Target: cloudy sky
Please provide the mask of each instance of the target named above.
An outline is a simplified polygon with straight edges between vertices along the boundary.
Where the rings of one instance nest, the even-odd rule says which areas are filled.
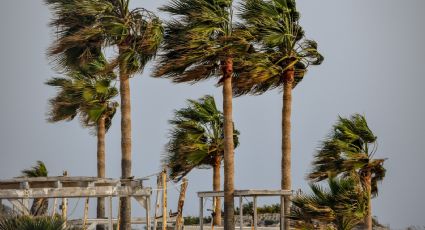
[[[310,168],[312,157],[321,139],[326,136],[338,116],[348,116],[354,113],[364,114],[379,140],[379,148],[376,156],[386,158],[387,175],[380,187],[379,196],[373,200],[373,212],[381,222],[395,228],[400,228],[410,225],[425,226],[424,214],[425,174],[424,134],[425,128],[424,87],[425,19],[425,1],[417,0],[399,1],[393,0],[357,1],[325,0],[321,1],[298,0],[298,7],[302,15],[302,24],[308,37],[317,41],[326,61],[320,66],[311,68],[303,82],[294,90],[293,113],[293,188],[309,191],[305,177]],[[96,139],[76,121],[66,123],[50,124],[46,122],[47,100],[55,94],[55,90],[43,84],[49,77],[58,76],[51,68],[44,52],[54,37],[53,32],[47,25],[51,17],[49,10],[40,0],[0,1],[0,78],[0,180],[20,175],[21,169],[31,166],[37,160],[44,160],[50,171],[50,175],[59,175],[65,168],[72,176],[94,176],[96,172]],[[160,168],[159,160],[167,140],[168,122],[174,110],[183,107],[187,98],[195,99],[207,94],[213,94],[221,102],[221,90],[214,87],[214,81],[208,81],[195,85],[174,85],[166,80],[150,78],[150,66],[144,73],[131,80],[133,131],[133,174],[138,178],[158,172]],[[241,134],[241,146],[236,150],[235,165],[235,184],[237,189],[259,188],[278,189],[280,185],[280,146],[281,92],[272,91],[264,95],[243,97],[234,99],[234,121]],[[107,176],[118,178],[120,174],[120,114],[116,115],[112,128],[107,136]],[[198,205],[195,192],[211,189],[211,170],[197,170],[189,175],[189,186],[185,214],[197,215]],[[132,4],[154,10],[166,0],[146,1],[134,0]],[[170,203],[175,211],[177,191],[172,189]],[[148,184],[156,183],[154,178]]]

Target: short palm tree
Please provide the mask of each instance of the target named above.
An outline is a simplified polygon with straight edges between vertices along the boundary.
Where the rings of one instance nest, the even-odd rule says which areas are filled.
[[[357,226],[363,219],[367,212],[367,199],[366,195],[355,180],[351,178],[345,179],[329,178],[328,183],[328,189],[325,189],[317,184],[311,184],[310,186],[314,194],[308,195],[302,194],[295,196],[292,200],[293,205],[291,210],[291,214],[290,218],[294,220],[294,226],[298,229],[319,229],[319,226],[323,226],[336,228],[338,230],[350,230]]]
[[[47,177],[48,175],[48,171],[45,165],[42,161],[37,161],[37,164],[29,169],[22,170],[22,172],[23,176],[28,177]],[[48,209],[48,199],[42,198],[36,198],[34,200],[30,210],[30,214],[34,216],[41,216],[46,214]]]
[[[372,196],[378,195],[378,188],[377,183],[385,177],[386,170],[383,166],[385,159],[374,159],[377,148],[377,138],[369,128],[364,116],[358,114],[354,114],[349,118],[344,118],[340,117],[338,122],[334,125],[333,130],[327,139],[323,141],[321,149],[317,153],[313,162],[313,170],[308,176],[311,181],[320,181],[334,176],[351,177],[357,178],[361,183],[367,195],[368,201],[367,209],[368,211],[364,221],[368,230],[372,230],[372,224],[371,201]]]
[[[254,42],[257,51],[247,57],[234,81],[234,91],[237,96],[248,94],[258,95],[276,88],[283,89],[282,130],[282,137],[281,188],[285,190],[291,190],[291,115],[292,93],[293,88],[301,81],[310,65],[319,65],[324,59],[317,49],[317,42],[305,39],[304,32],[299,24],[299,20],[300,16],[295,6],[295,0],[243,0],[240,7],[242,23],[255,39]],[[289,211],[289,200],[286,197],[285,212],[287,215]],[[289,228],[289,222],[285,221],[286,228]]]
[[[250,48],[250,44],[244,39],[243,30],[238,30],[233,23],[233,0],[171,0],[169,4],[159,9],[170,14],[175,17],[166,23],[163,49],[154,76],[172,79],[173,83],[192,83],[216,77],[220,78],[219,82],[223,87],[224,140],[224,213],[225,217],[224,228],[228,230],[234,228],[234,200],[233,196],[234,186],[234,154],[232,108],[232,82],[234,66],[238,58]]]
[[[223,113],[218,110],[214,98],[208,95],[198,100],[188,100],[188,107],[175,111],[174,118],[168,122],[173,126],[170,132],[170,139],[166,149],[166,153],[163,157],[162,162],[169,170],[170,178],[178,181],[195,168],[213,168],[213,191],[220,191],[220,169],[224,154],[224,120]],[[216,198],[214,210],[214,225],[221,225],[221,205],[220,198]],[[239,143],[238,138],[239,132],[233,129],[235,149]]]
[[[52,7],[58,19],[54,21],[53,25],[59,28],[58,37],[50,49],[50,55],[57,58],[59,64],[77,61],[76,63],[87,63],[101,48],[114,47],[118,52],[107,69],[118,68],[120,85],[121,107],[121,141],[122,155],[121,166],[123,179],[131,178],[131,117],[130,94],[130,77],[143,70],[148,61],[155,57],[158,48],[162,40],[162,25],[158,17],[151,12],[141,8],[129,9],[130,0],[46,0]],[[130,198],[121,198],[121,229],[130,230],[131,206]],[[76,15],[84,16],[76,21]]]
[[[47,216],[43,217],[21,216],[16,216],[12,217],[6,218],[0,220],[0,230],[77,230],[77,228],[69,227],[64,227],[64,221],[57,217],[49,217]]]
[[[71,121],[79,114],[81,123],[85,127],[91,128],[97,137],[97,177],[102,178],[106,177],[105,168],[105,135],[111,125],[118,103],[112,99],[118,94],[118,90],[112,85],[115,76],[113,74],[105,75],[95,74],[93,75],[83,74],[77,71],[68,73],[65,78],[53,78],[47,81],[46,84],[58,88],[58,92],[56,96],[50,100],[49,122]],[[105,209],[104,198],[98,198],[97,211],[98,218],[105,218]]]

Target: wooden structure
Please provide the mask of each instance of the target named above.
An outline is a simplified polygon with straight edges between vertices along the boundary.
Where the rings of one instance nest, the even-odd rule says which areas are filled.
[[[64,198],[86,198],[84,214],[84,219],[80,220],[68,221],[68,223],[83,225],[85,229],[94,229],[97,224],[106,224],[110,230],[114,229],[112,225],[118,221],[112,217],[112,198],[117,197],[132,197],[146,210],[146,214],[145,218],[132,219],[132,223],[137,224],[146,224],[148,229],[150,229],[150,200],[152,192],[152,188],[143,188],[143,182],[144,178],[138,179],[123,179],[125,180],[90,177],[69,177],[64,176],[60,177],[56,177],[16,178],[8,180],[0,180],[0,200],[7,200],[21,213],[26,215],[29,214],[29,199],[44,198],[55,198],[54,206],[56,204],[56,198]],[[107,197],[109,202],[109,211],[108,219],[88,219],[87,215],[88,203],[88,198]],[[62,209],[62,216],[67,216],[66,210]],[[55,213],[55,206],[52,212]]]
[[[284,196],[291,196],[292,192],[288,190],[234,190],[234,197],[239,197],[239,205],[240,230],[243,230],[243,197],[253,197],[254,225],[254,230],[257,230],[257,197],[266,197],[275,196],[280,197],[280,230],[285,230],[284,227]],[[198,194],[200,205],[199,213],[200,225],[200,230],[203,230],[203,212],[204,208],[203,206],[204,198],[211,197],[223,197],[225,192],[221,191],[217,192],[211,191],[207,191],[203,192],[198,192]]]

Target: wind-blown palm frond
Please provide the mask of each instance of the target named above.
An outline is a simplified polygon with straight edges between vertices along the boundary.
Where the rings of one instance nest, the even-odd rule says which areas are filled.
[[[87,63],[92,59],[97,57],[103,47],[108,46],[117,46],[121,49],[120,52],[111,63],[109,68],[117,67],[120,62],[121,64],[120,70],[130,74],[142,71],[147,62],[153,58],[162,40],[162,35],[163,31],[161,22],[158,17],[151,12],[142,8],[138,8],[131,10],[128,9],[129,0],[120,1],[106,0],[102,1],[92,0],[71,0],[67,1],[61,0],[46,0],[46,3],[51,6],[56,17],[50,24],[58,28],[58,38],[51,47],[49,53],[50,56],[56,57],[55,61],[60,66],[69,67],[69,63]]]
[[[314,181],[320,181],[326,179],[330,176],[335,176],[340,175],[347,176],[351,176],[354,171],[361,179],[367,171],[371,171],[372,194],[377,194],[378,190],[377,183],[385,177],[385,169],[383,166],[384,159],[375,159],[374,156],[377,149],[377,138],[370,129],[367,124],[365,117],[359,114],[355,114],[349,118],[344,118],[340,117],[332,132],[327,139],[323,141],[321,148],[315,156],[313,163],[313,169],[308,178]]]
[[[362,186],[368,197],[368,214],[364,220],[368,230],[372,228],[371,198],[378,195],[378,182],[383,180],[385,176],[386,170],[383,166],[385,159],[378,159],[374,158],[377,148],[377,138],[369,128],[364,116],[358,114],[354,114],[349,118],[345,118],[339,117],[339,121],[334,125],[333,130],[327,139],[324,140],[321,147],[315,156],[313,163],[313,169],[308,178],[313,181],[320,181],[330,177],[338,176],[355,178]]]
[[[224,150],[223,141],[224,135],[223,126],[224,120],[222,112],[217,109],[215,101],[212,96],[207,95],[198,100],[188,100],[188,107],[175,111],[173,119],[168,122],[173,126],[170,132],[170,140],[166,147],[166,153],[162,159],[162,164],[166,166],[169,170],[170,178],[177,181],[180,180],[194,168],[208,168],[214,166],[218,157],[220,163],[223,158]],[[239,132],[234,128],[234,135],[235,149],[239,144],[238,138]]]
[[[45,165],[42,161],[37,161],[37,164],[29,169],[22,170],[22,173],[24,177],[47,177],[48,175],[48,171]],[[33,200],[33,203],[30,210],[31,215],[36,216],[46,215],[48,208],[48,199],[42,198],[37,198]]]
[[[55,217],[46,217],[48,216],[42,217],[20,216],[11,217],[0,219],[0,230],[72,230],[77,228],[69,227],[65,227],[62,219]]]
[[[250,45],[245,36],[241,36],[242,30],[238,30],[236,25],[232,23],[232,0],[226,0],[215,1],[209,0],[172,0],[169,4],[159,9],[176,17],[165,23],[165,32],[163,49],[155,71],[153,76],[168,78],[177,83],[186,82],[193,83],[214,77],[218,78],[222,76],[222,65],[227,56],[238,60],[240,53],[245,53],[249,50]]]
[[[304,32],[299,24],[299,20],[300,16],[295,7],[295,1],[291,0],[244,0],[240,6],[240,16],[245,27],[255,39],[255,46],[257,50],[254,54],[248,55],[244,61],[238,65],[238,74],[234,81],[234,91],[236,96],[240,96],[246,94],[261,94],[269,90],[277,88],[281,89],[284,83],[284,73],[292,68],[295,72],[294,87],[302,80],[307,70],[310,65],[319,65],[323,62],[323,57],[318,51],[316,42],[305,38]]]
[[[118,91],[112,84],[115,77],[114,75],[101,75],[97,74],[91,75],[84,75],[78,71],[72,71],[74,72],[69,72],[65,78],[53,78],[47,81],[46,84],[58,88],[59,90],[56,96],[49,101],[51,107],[48,120],[50,122],[71,121],[79,114],[81,123],[85,127],[91,127],[95,129],[99,120],[103,115],[105,118],[105,125],[107,130],[111,125],[112,119],[119,104],[111,99],[118,95]]]
[[[309,195],[299,194],[292,201],[293,205],[290,218],[294,221],[294,225],[297,229],[301,229],[305,228],[310,229],[316,229],[320,226],[325,227],[333,227],[339,230],[351,230],[360,223],[366,214],[367,196],[362,190],[358,188],[356,181],[350,178],[346,179],[341,179],[329,178],[328,183],[328,188],[326,189],[316,184],[310,184],[313,194]]]

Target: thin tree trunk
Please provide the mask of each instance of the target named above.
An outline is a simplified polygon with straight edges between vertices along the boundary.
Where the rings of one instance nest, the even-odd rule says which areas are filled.
[[[102,115],[99,119],[97,126],[97,177],[100,178],[105,178],[105,135],[106,131],[105,124],[105,115]],[[105,198],[99,198],[101,197],[97,198],[97,218],[105,218]],[[97,225],[96,228],[98,230],[103,230],[105,229],[104,225]]]
[[[232,58],[227,58],[222,66],[223,70],[223,101],[224,123],[224,230],[235,230],[234,215],[234,153],[233,132],[232,109],[232,82],[233,66],[233,62]]]
[[[214,159],[215,163],[213,167],[213,191],[220,191],[221,188],[220,183],[220,175],[221,157],[219,156],[215,156]],[[220,197],[216,197],[215,200],[214,214],[215,213],[213,220],[213,225],[216,226],[222,225],[221,224],[221,201]]]
[[[284,79],[283,101],[282,116],[282,151],[281,174],[281,190],[291,190],[291,113],[292,95],[292,91],[294,79],[294,70],[290,69],[285,72]],[[288,217],[290,212],[290,197],[286,196],[284,198],[284,206],[285,216],[284,223],[285,229],[289,229],[290,225]]]
[[[371,173],[370,170],[367,174],[365,179],[366,183],[366,190],[368,198],[367,214],[365,218],[365,222],[366,228],[368,230],[372,230],[373,228],[372,215],[371,198],[371,182],[372,176],[371,178]]]
[[[121,140],[122,158],[121,162],[122,174],[122,179],[129,179],[131,176],[131,116],[130,93],[129,74],[127,73],[123,63],[120,63],[120,71],[119,75],[120,79],[120,86],[121,108]],[[130,198],[121,198],[121,204],[120,213],[121,217],[120,230],[131,230],[131,202]],[[121,55],[124,49],[120,48],[118,53]]]

